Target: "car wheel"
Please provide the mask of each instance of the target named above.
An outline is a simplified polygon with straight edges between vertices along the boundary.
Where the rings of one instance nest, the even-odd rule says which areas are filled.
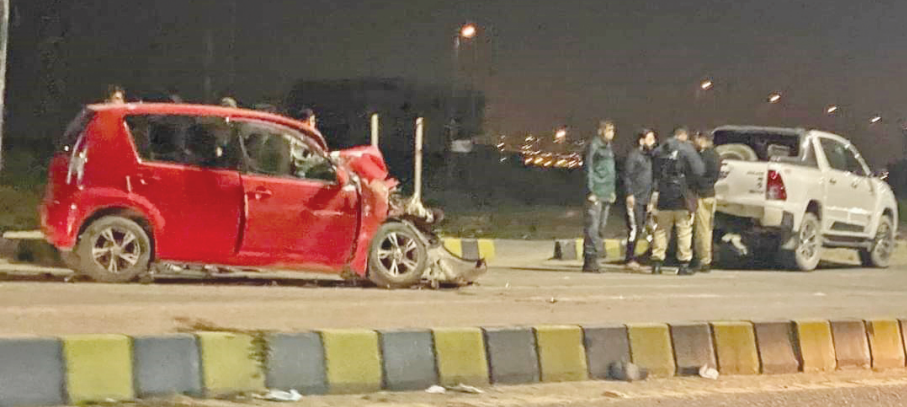
[[[892,220],[887,216],[882,216],[879,223],[876,234],[869,249],[859,249],[859,256],[863,266],[868,267],[885,268],[889,266],[891,255],[895,248],[895,239],[892,224]]]
[[[412,228],[400,223],[386,223],[379,229],[372,242],[369,255],[368,270],[368,278],[379,287],[388,288],[407,288],[420,282],[427,263],[427,250],[422,240]]]
[[[142,227],[132,220],[115,216],[110,216],[99,219],[90,225],[83,234],[77,246],[76,254],[80,260],[78,272],[98,282],[113,283],[124,283],[133,281],[149,271],[151,256],[151,242],[149,237]]]
[[[806,213],[801,223],[800,228],[796,236],[796,247],[792,250],[785,250],[781,251],[781,259],[784,265],[788,268],[801,271],[812,271],[817,267],[821,257],[822,248],[821,224],[816,215],[810,213]]]

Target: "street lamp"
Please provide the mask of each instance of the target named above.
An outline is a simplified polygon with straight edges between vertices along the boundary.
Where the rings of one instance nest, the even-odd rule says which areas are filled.
[[[477,33],[477,29],[475,25],[473,24],[467,24],[462,27],[460,32],[460,36],[465,39],[469,39],[473,38],[476,34]]]
[[[781,94],[779,93],[771,93],[768,98],[768,102],[774,104],[779,102],[781,98]]]
[[[876,115],[870,121],[871,124],[875,124],[881,121],[883,117]]]
[[[705,80],[700,84],[700,88],[705,91],[711,89],[713,86],[713,82],[710,80]]]
[[[830,105],[832,106],[827,107],[826,112],[827,114],[831,114],[835,113],[838,109],[839,108],[835,105]]]
[[[564,128],[560,128],[562,129],[557,130],[555,134],[555,142],[558,143],[563,143],[566,139],[567,134],[567,130]]]

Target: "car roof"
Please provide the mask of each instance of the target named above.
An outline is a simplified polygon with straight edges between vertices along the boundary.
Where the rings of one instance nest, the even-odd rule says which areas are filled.
[[[86,107],[94,112],[113,112],[125,114],[129,113],[138,114],[161,114],[206,115],[241,118],[270,122],[292,128],[314,138],[324,150],[328,150],[327,144],[323,135],[316,129],[303,122],[281,115],[255,110],[209,105],[177,103],[128,103],[124,104],[91,104]]]
[[[801,128],[787,128],[763,126],[746,126],[729,125],[717,127],[713,131],[713,133],[722,132],[754,133],[766,133],[790,136],[802,136],[806,134],[808,130]]]

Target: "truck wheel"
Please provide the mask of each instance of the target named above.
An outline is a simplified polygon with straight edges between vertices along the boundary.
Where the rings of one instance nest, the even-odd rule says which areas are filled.
[[[76,253],[79,259],[79,267],[77,271],[98,282],[111,283],[124,283],[131,282],[149,271],[151,256],[151,240],[142,227],[132,220],[116,216],[108,216],[100,219],[91,224],[83,234],[77,246]]]
[[[885,268],[889,266],[890,259],[895,247],[895,242],[891,219],[887,216],[882,216],[879,223],[875,237],[872,242],[870,249],[859,249],[859,255],[862,265],[866,267]]]
[[[821,224],[817,217],[811,213],[806,213],[802,221],[796,237],[797,240],[795,250],[782,250],[780,254],[783,264],[788,268],[803,271],[812,271],[817,267],[821,257],[822,247]]]
[[[373,239],[369,253],[368,272],[368,278],[379,287],[388,288],[404,288],[412,286],[420,282],[427,263],[427,249],[420,238],[412,228],[400,223],[387,223],[382,226]]]

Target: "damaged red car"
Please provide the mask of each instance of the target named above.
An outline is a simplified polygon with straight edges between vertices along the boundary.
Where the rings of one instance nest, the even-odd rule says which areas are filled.
[[[381,287],[398,288],[427,282],[433,284],[469,284],[486,270],[483,260],[462,260],[445,251],[431,228],[438,219],[438,212],[426,210],[418,202],[396,195],[397,182],[389,177],[381,152],[368,146],[329,153],[324,137],[306,124],[281,116],[257,111],[201,105],[164,104],[88,105],[66,130],[49,167],[49,183],[40,210],[42,229],[48,241],[60,250],[67,264],[80,274],[101,282],[130,282],[180,270],[202,271],[210,275],[235,270],[301,270],[340,274],[348,278],[367,278]]]

